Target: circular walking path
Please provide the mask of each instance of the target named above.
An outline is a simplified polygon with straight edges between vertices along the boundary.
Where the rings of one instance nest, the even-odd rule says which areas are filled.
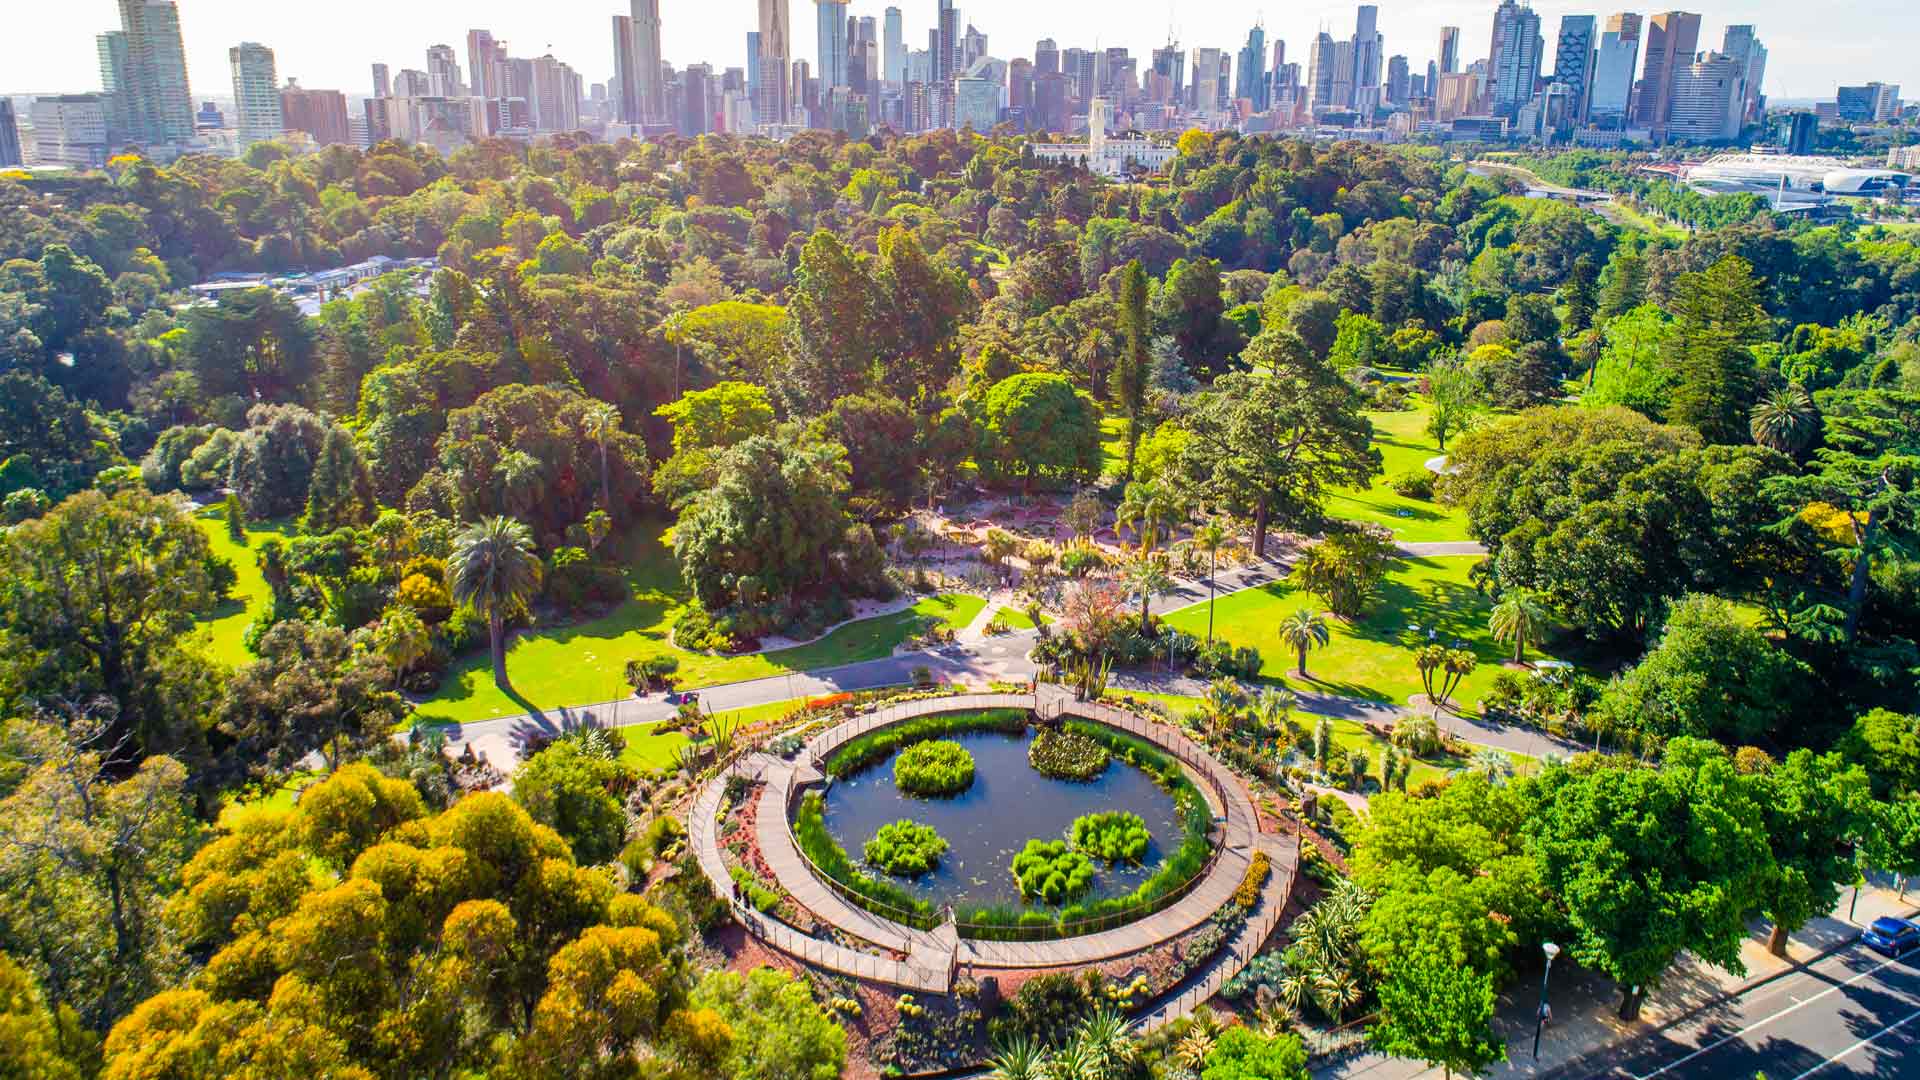
[[[732,770],[762,782],[755,826],[761,854],[782,888],[800,905],[847,938],[868,944],[855,949],[806,934],[734,904],[748,929],[776,948],[816,966],[917,990],[945,993],[961,970],[1077,967],[1135,954],[1177,937],[1207,921],[1240,887],[1255,850],[1265,851],[1273,869],[1251,918],[1184,992],[1149,1014],[1158,1023],[1186,1014],[1242,968],[1258,950],[1286,905],[1298,859],[1294,837],[1259,833],[1257,812],[1238,777],[1179,730],[1106,705],[1076,701],[1062,688],[1041,685],[1037,694],[973,694],[903,702],[841,724],[813,738],[795,763],[757,753]],[[1184,897],[1160,911],[1113,930],[1050,941],[1016,942],[962,939],[951,920],[931,930],[916,930],[850,905],[817,877],[793,841],[788,815],[805,789],[823,780],[818,767],[837,747],[868,732],[934,713],[1012,708],[1061,713],[1104,724],[1148,740],[1180,759],[1210,805],[1220,848],[1204,879]],[[719,851],[715,818],[727,779],[712,780],[697,800],[688,828],[699,863],[720,896],[732,896],[733,885]]]

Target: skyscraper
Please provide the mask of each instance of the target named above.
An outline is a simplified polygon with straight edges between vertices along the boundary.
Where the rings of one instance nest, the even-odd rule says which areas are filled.
[[[758,0],[758,68],[754,94],[755,116],[759,124],[786,124],[792,116],[789,76],[791,61],[790,28],[790,0]]]
[[[1321,31],[1310,48],[1307,82],[1310,106],[1316,113],[1335,107],[1334,97],[1335,71],[1337,60],[1337,46],[1329,34]]]
[[[1540,34],[1540,18],[1531,9],[1512,0],[1503,0],[1495,14],[1488,61],[1490,110],[1493,114],[1511,118],[1532,98],[1538,79],[1544,42]]]
[[[109,143],[128,136],[128,66],[127,37],[125,31],[110,31],[98,35],[96,41],[101,76],[102,98]]]
[[[1060,59],[1060,52],[1055,41],[1049,38],[1040,40],[1036,43],[1034,53],[1034,62],[1036,75],[1056,74],[1061,72]]]
[[[285,126],[273,51],[259,43],[243,43],[228,50],[233,82],[238,143],[243,149],[255,143],[274,139],[284,134]]]
[[[1656,139],[1665,137],[1671,112],[1674,80],[1679,67],[1691,63],[1697,50],[1701,18],[1698,14],[1675,11],[1654,15],[1648,23],[1645,35],[1645,60],[1634,113],[1636,124],[1651,131]]]
[[[1377,29],[1378,7],[1372,4],[1362,4],[1357,9],[1356,28],[1352,43],[1354,59],[1352,104],[1364,113],[1370,114],[1379,102],[1381,86],[1384,41]]]
[[[391,82],[388,65],[379,63],[372,64],[373,95],[374,99],[382,99],[392,96]]]
[[[1596,18],[1590,15],[1568,15],[1562,17],[1556,45],[1554,74],[1551,81],[1567,89],[1567,118],[1576,125],[1584,120],[1592,82]]]
[[[469,29],[467,36],[468,74],[472,95],[484,98],[506,97],[499,61],[502,53],[500,43],[496,42],[489,30]]]
[[[903,20],[901,8],[890,6],[884,10],[882,62],[883,66],[883,79],[889,86],[898,87],[904,84],[906,78],[907,52],[903,35]]]
[[[848,74],[848,29],[847,4],[841,0],[815,0],[817,11],[817,74],[823,99],[831,87],[844,87],[850,85]]]
[[[1388,60],[1385,88],[1386,101],[1389,105],[1396,106],[1404,105],[1410,97],[1411,78],[1407,56],[1395,55]]]
[[[1765,117],[1765,100],[1763,85],[1768,52],[1758,38],[1754,26],[1747,23],[1727,26],[1721,52],[1733,58],[1741,65],[1743,82],[1742,123],[1757,122]]]
[[[283,122],[286,131],[305,132],[320,146],[350,142],[351,138],[345,95],[336,90],[312,90],[301,88],[291,80],[279,93]]]
[[[464,87],[461,73],[452,46],[441,44],[429,47],[427,51],[427,69],[431,96],[449,98],[463,96]]]
[[[631,15],[633,50],[632,66],[637,79],[636,93],[639,123],[665,124],[670,117],[663,75],[661,24],[658,0],[631,0]]]
[[[0,95],[0,168],[15,168],[23,165],[23,159],[12,97]]]
[[[636,124],[641,122],[639,75],[635,69],[636,57],[632,16],[615,14],[612,18],[612,30],[615,74],[611,94],[613,99],[615,120],[624,124]]]
[[[1265,112],[1268,107],[1268,90],[1264,66],[1266,48],[1264,29],[1257,23],[1249,32],[1246,44],[1241,50],[1234,93],[1235,98],[1248,100],[1254,112]]]
[[[1458,48],[1460,28],[1456,26],[1445,26],[1441,28],[1438,58],[1438,74],[1453,74],[1459,72]]]
[[[1610,129],[1623,128],[1629,120],[1633,83],[1638,65],[1642,25],[1641,15],[1633,13],[1619,13],[1608,17],[1594,60],[1594,71],[1587,109],[1587,120],[1594,125]]]
[[[1718,53],[1707,53],[1675,68],[1672,75],[1670,111],[1667,120],[1667,133],[1670,138],[1699,142],[1717,142],[1731,140],[1740,133],[1744,101],[1745,60]]]
[[[122,31],[125,35],[124,106],[128,138],[150,144],[179,144],[191,140],[194,134],[193,108],[177,7],[171,0],[120,0]]]

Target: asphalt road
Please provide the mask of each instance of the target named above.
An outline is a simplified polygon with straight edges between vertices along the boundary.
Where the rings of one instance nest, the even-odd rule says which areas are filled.
[[[1857,945],[1706,1010],[1683,1022],[1583,1058],[1552,1072],[1555,1077],[1604,1077],[1610,1080],[1749,1080],[1762,1072],[1770,1080],[1839,1080],[1843,1078],[1920,1078],[1920,952],[1895,962]]]

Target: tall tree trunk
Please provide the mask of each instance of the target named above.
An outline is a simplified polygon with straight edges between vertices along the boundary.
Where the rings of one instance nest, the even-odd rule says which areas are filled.
[[[1128,430],[1128,442],[1127,455],[1125,464],[1124,481],[1131,482],[1134,475],[1137,450],[1140,439],[1140,421],[1139,412],[1137,408],[1130,414]]]
[[[1266,557],[1266,544],[1270,513],[1267,497],[1263,495],[1257,503],[1254,522],[1254,555],[1261,560]]]
[[[1623,990],[1622,1000],[1618,1013],[1619,1020],[1632,1021],[1638,1018],[1644,997],[1644,990],[1639,987],[1628,987]]]
[[[1297,673],[1300,678],[1304,679],[1308,678],[1306,663],[1308,649],[1304,646],[1301,646],[1296,649],[1297,655]]]
[[[1524,663],[1524,651],[1526,640],[1524,633],[1516,631],[1515,638],[1515,652],[1513,661],[1516,665]]]
[[[509,689],[509,685],[505,663],[504,630],[504,621],[502,616],[496,613],[489,616],[489,623],[491,654],[494,678],[497,687],[503,690]]]
[[[1788,938],[1788,931],[1784,925],[1776,921],[1771,929],[1767,946],[1769,952],[1776,956],[1785,957]]]
[[[1209,582],[1209,610],[1207,643],[1210,647],[1214,639],[1214,615],[1216,591],[1217,557],[1217,548],[1212,553],[1210,559]]]
[[[1849,644],[1856,643],[1868,585],[1872,545],[1880,526],[1880,510],[1870,510],[1864,528],[1859,535],[1860,551],[1854,562],[1849,589],[1849,599],[1846,631]]]
[[[610,518],[613,510],[610,494],[610,480],[606,444],[602,441],[599,448],[601,486],[602,490],[603,506]]]

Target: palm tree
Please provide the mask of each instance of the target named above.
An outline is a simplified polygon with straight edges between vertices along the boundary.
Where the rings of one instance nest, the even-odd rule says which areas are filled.
[[[1142,554],[1150,552],[1169,529],[1185,517],[1185,506],[1178,493],[1156,481],[1136,482],[1127,484],[1116,512],[1115,527],[1117,531],[1131,527],[1138,537]]]
[[[505,664],[504,621],[508,612],[531,597],[541,572],[530,529],[522,522],[494,515],[483,519],[457,536],[448,568],[448,586],[456,603],[469,605],[488,622],[495,684],[503,690],[510,689]]]
[[[1208,627],[1207,642],[1209,646],[1213,643],[1214,631],[1214,613],[1216,589],[1217,556],[1226,539],[1226,530],[1218,520],[1210,520],[1193,534],[1193,541],[1209,555],[1208,585],[1209,589]]]
[[[1326,645],[1330,640],[1330,630],[1326,619],[1321,613],[1301,608],[1283,617],[1279,625],[1279,635],[1283,644],[1295,651],[1297,658],[1297,673],[1302,679],[1309,678],[1306,663],[1308,653],[1311,649]]]
[[[1149,624],[1151,599],[1171,591],[1176,586],[1164,555],[1143,554],[1128,563],[1123,573],[1125,585],[1130,595],[1138,598],[1141,604],[1140,627],[1144,634]]]
[[[412,607],[405,604],[398,604],[388,609],[381,618],[374,633],[375,649],[392,670],[396,686],[406,671],[430,652],[432,648],[431,632]]]
[[[1799,383],[1793,383],[1784,388],[1777,389],[1754,407],[1750,415],[1750,434],[1755,443],[1789,455],[1797,455],[1812,439],[1820,424],[1820,415],[1809,393]]]
[[[1238,683],[1228,678],[1216,678],[1209,685],[1202,699],[1199,712],[1206,722],[1209,737],[1215,739],[1233,730],[1250,707],[1248,696]]]
[[[545,482],[542,476],[542,467],[539,460],[526,452],[517,449],[506,452],[495,465],[493,476],[499,487],[499,505],[511,513],[521,513],[530,508]]]
[[[1537,640],[1548,619],[1547,612],[1536,596],[1526,589],[1514,588],[1505,591],[1489,617],[1489,628],[1496,641],[1505,642],[1511,640],[1515,646],[1513,662],[1518,665],[1523,662],[1526,644],[1531,640]]]
[[[610,516],[613,508],[611,501],[608,444],[621,428],[621,417],[617,408],[610,403],[597,402],[587,408],[583,418],[583,432],[587,438],[595,442],[598,450],[603,507]]]

